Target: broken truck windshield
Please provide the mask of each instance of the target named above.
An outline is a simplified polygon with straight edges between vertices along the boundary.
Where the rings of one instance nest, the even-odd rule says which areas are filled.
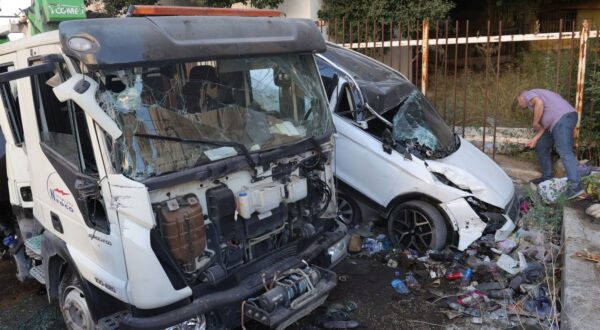
[[[321,137],[332,131],[332,125],[317,71],[312,56],[308,55],[289,55],[168,64],[154,67],[138,67],[122,70],[100,70],[94,73],[101,86],[97,95],[97,102],[115,121],[123,132],[123,136],[118,139],[119,165],[124,175],[136,180],[178,171],[225,158],[255,152],[295,143],[310,137]],[[212,141],[212,143],[186,143],[182,140]],[[150,136],[168,137],[159,139]]]
[[[428,157],[437,158],[442,158],[454,152],[458,146],[458,144],[453,133],[437,112],[419,91],[413,88],[405,98],[401,102],[393,119],[393,128],[392,132],[395,140],[408,147],[413,147]]]

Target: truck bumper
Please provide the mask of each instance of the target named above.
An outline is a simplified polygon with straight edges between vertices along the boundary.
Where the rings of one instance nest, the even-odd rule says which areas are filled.
[[[279,274],[293,268],[301,267],[305,265],[303,261],[309,262],[327,254],[327,249],[346,237],[345,230],[331,233],[326,237],[318,240],[309,246],[296,256],[284,259],[246,278],[237,285],[229,289],[200,296],[193,299],[189,304],[164,313],[145,317],[132,316],[128,314],[123,317],[119,325],[119,329],[164,329],[211,311],[232,304],[241,303],[251,297],[258,295],[264,291],[263,278],[273,278],[275,274]],[[283,328],[308,314],[324,302],[330,291],[337,285],[337,278],[334,272],[319,268],[322,276],[316,287],[319,291],[301,308],[291,310],[281,311],[276,315],[263,319],[264,315],[257,314],[258,311],[245,309],[245,313],[250,320],[250,312],[253,318],[272,327]]]

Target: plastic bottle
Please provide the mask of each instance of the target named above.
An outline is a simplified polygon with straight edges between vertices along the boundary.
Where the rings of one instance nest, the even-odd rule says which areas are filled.
[[[252,211],[251,209],[250,202],[249,198],[250,198],[247,192],[239,192],[238,195],[238,214],[242,217],[248,220],[251,216]]]
[[[404,295],[410,293],[410,291],[409,290],[401,279],[395,279],[391,281],[391,285],[396,292],[402,295]]]
[[[457,271],[455,272],[453,272],[446,275],[446,279],[450,281],[452,281],[457,280],[462,278],[462,273],[461,273]]]
[[[467,268],[463,273],[462,275],[461,284],[465,286],[467,286],[471,281],[473,276],[473,272],[472,268]]]
[[[408,273],[405,279],[406,283],[406,284],[409,288],[414,290],[418,290],[422,287],[421,286],[414,276],[413,273]]]

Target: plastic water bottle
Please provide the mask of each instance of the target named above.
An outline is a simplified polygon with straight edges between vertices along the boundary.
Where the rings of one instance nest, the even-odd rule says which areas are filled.
[[[473,272],[472,268],[467,268],[462,275],[461,283],[466,286],[470,284],[471,281],[473,276]]]
[[[409,290],[401,279],[395,279],[391,281],[391,285],[396,292],[402,295],[404,295],[410,293],[410,291]]]

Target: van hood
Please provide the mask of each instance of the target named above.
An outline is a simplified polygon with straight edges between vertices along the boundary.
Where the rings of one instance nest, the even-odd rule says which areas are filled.
[[[512,181],[508,176],[494,161],[466,140],[462,139],[460,148],[450,155],[444,158],[436,160],[427,160],[429,170],[443,175],[450,181],[461,189],[470,190],[475,197],[485,202],[504,209],[514,195],[515,189]]]

